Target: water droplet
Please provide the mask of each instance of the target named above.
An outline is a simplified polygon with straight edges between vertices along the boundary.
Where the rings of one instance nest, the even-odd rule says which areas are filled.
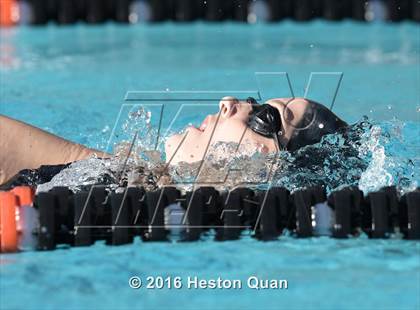
[[[109,132],[110,128],[107,124],[102,130],[102,133],[106,133]]]

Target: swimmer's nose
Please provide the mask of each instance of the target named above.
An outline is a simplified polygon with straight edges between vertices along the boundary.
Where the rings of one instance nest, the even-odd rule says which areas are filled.
[[[220,111],[221,115],[221,117],[226,118],[228,118],[233,115],[236,108],[235,105],[240,102],[239,101],[237,98],[229,96],[225,97],[223,97],[219,104]]]

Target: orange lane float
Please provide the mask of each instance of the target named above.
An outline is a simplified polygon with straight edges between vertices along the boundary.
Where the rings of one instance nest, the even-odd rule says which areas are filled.
[[[32,233],[27,229],[32,229],[33,227],[25,225],[24,227],[23,223],[28,221],[28,217],[34,216],[32,214],[34,211],[32,207],[34,195],[33,188],[21,186],[19,187],[15,187],[13,190],[5,192],[4,191],[0,192],[0,248],[1,252],[15,252],[32,240]],[[29,222],[31,222],[30,218],[29,217]]]
[[[18,22],[19,18],[19,8],[18,4],[16,0],[0,0],[0,26],[12,26],[14,25]]]

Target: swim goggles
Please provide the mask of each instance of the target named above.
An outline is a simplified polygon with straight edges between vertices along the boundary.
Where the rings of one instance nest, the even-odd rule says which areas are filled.
[[[245,100],[252,105],[252,111],[249,118],[248,123],[248,127],[255,132],[265,137],[273,138],[277,146],[278,150],[282,150],[283,148],[280,143],[280,136],[282,135],[281,126],[282,123],[279,111],[275,108],[268,104],[258,104],[255,98],[249,97]]]

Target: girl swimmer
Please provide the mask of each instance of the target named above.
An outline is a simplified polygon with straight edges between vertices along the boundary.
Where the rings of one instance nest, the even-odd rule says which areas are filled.
[[[324,135],[337,132],[340,128],[344,128],[348,125],[322,104],[303,98],[282,98],[272,99],[261,105],[257,103],[255,99],[249,98],[245,101],[241,101],[233,97],[223,97],[219,104],[219,113],[207,116],[199,128],[188,127],[184,134],[177,134],[168,138],[165,145],[167,163],[174,164],[181,162],[191,163],[203,159],[209,144],[219,142],[244,142],[259,145],[262,152],[275,152],[279,150],[287,150],[292,152],[304,146],[319,142]],[[23,169],[34,169],[34,174],[47,174],[49,178],[60,171],[66,164],[95,156],[104,158],[110,155],[67,140],[22,122],[0,115],[0,185],[9,181]],[[44,178],[38,178],[42,184]],[[42,165],[44,170],[38,169]]]

